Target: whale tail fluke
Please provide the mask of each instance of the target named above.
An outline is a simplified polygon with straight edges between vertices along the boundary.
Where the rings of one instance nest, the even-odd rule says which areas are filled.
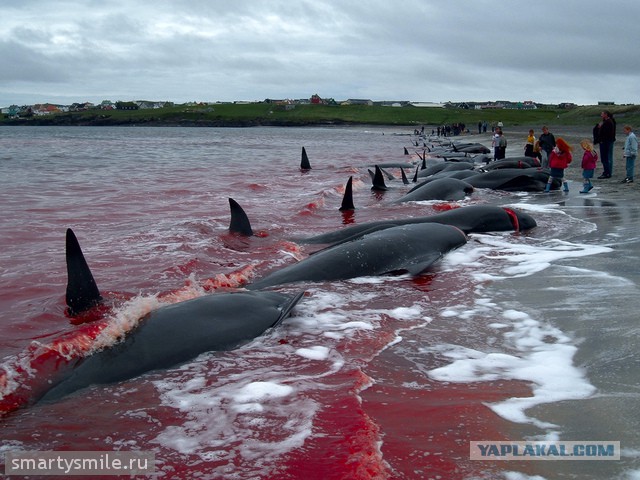
[[[70,315],[77,315],[97,305],[101,302],[102,298],[94,278],[83,254],[76,236],[73,231],[69,228],[66,233],[66,260],[68,280],[66,290],[66,302],[68,309]]]
[[[345,211],[351,211],[356,209],[353,202],[352,183],[352,177],[349,177],[345,189],[341,206],[338,210],[342,212]]]
[[[230,233],[235,233],[246,236],[253,236],[253,231],[248,217],[242,207],[233,199],[229,198],[230,209],[231,213],[231,219],[229,229]]]
[[[300,168],[303,170],[311,170],[311,166],[306,151],[305,147],[302,147],[301,160]]]

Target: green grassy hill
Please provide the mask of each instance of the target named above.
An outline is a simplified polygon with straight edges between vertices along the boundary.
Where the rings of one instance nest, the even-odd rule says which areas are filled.
[[[0,119],[0,125],[97,125],[202,126],[290,126],[359,124],[412,126],[463,123],[472,131],[476,130],[478,121],[496,122],[501,121],[511,126],[542,125],[593,125],[598,121],[601,110],[606,108],[613,112],[619,124],[628,123],[632,125],[640,125],[640,106],[583,106],[570,109],[543,108],[534,110],[511,110],[507,109],[481,110],[434,108],[345,105],[336,106],[314,105],[297,105],[289,110],[281,105],[255,103],[251,104],[219,104],[196,106],[179,105],[160,109],[130,110],[93,110],[11,120],[4,118]]]

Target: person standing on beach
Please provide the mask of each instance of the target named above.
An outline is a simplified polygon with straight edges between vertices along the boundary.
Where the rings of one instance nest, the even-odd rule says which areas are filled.
[[[633,183],[635,164],[638,152],[638,141],[630,125],[625,125],[623,129],[627,136],[625,142],[623,155],[626,160],[626,178],[620,183]]]
[[[606,179],[611,178],[613,167],[613,151],[615,139],[616,124],[615,120],[610,112],[605,110],[601,113],[602,123],[598,132],[598,136],[600,151],[600,159],[604,170],[602,174],[598,179]]]
[[[541,149],[542,159],[542,167],[545,168],[549,167],[549,156],[553,150],[556,145],[556,141],[554,136],[549,130],[547,126],[542,126],[542,134],[539,139]]]
[[[547,184],[545,188],[545,192],[549,192],[551,188],[554,178],[562,180],[563,185],[563,189],[565,192],[569,192],[568,182],[564,178],[564,170],[568,167],[572,160],[572,153],[571,155],[572,147],[563,139],[559,137],[556,141],[556,146],[549,155],[549,159],[550,175]]]
[[[598,156],[593,147],[592,143],[589,140],[583,139],[580,144],[584,151],[581,166],[583,170],[583,189],[578,193],[588,193],[593,187],[591,180],[594,175],[595,169],[597,165]]]
[[[494,141],[494,160],[500,160],[505,158],[506,154],[507,140],[504,136],[502,131],[499,127],[496,131],[496,135]]]
[[[533,129],[529,129],[529,134],[526,141],[524,149],[524,155],[528,157],[535,157],[534,150],[534,146],[536,142],[536,140]]]

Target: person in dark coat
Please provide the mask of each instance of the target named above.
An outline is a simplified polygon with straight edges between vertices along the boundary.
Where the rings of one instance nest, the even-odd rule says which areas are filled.
[[[600,159],[603,166],[603,172],[599,179],[606,179],[611,178],[613,167],[613,154],[616,129],[616,123],[611,113],[605,110],[601,114],[602,122],[598,131],[598,136],[600,152]]]

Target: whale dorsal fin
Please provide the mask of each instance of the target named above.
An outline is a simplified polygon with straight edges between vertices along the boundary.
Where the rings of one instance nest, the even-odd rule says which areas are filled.
[[[101,302],[102,298],[96,283],[83,254],[77,239],[73,231],[69,228],[66,233],[66,259],[68,279],[66,291],[66,303],[69,308],[70,315],[76,315],[85,311],[95,306]]]
[[[394,175],[389,172],[388,172],[382,168],[380,168],[380,169],[385,176],[386,176],[388,180],[393,180],[395,179]]]
[[[235,233],[246,236],[253,236],[253,231],[248,217],[242,207],[233,199],[229,198],[230,209],[231,213],[231,219],[229,229],[230,233]]]
[[[386,186],[383,173],[379,166],[376,165],[375,168],[375,174],[374,174],[372,190],[385,191],[387,190],[387,186]]]
[[[352,177],[349,177],[346,185],[341,207],[340,206],[339,211],[343,211],[356,210],[353,202],[352,185]]]
[[[403,168],[400,168],[401,172],[403,184],[407,185],[411,182],[409,182],[405,172]]]
[[[302,147],[301,159],[301,163],[300,168],[303,170],[311,170],[311,166],[306,152],[305,147]]]

